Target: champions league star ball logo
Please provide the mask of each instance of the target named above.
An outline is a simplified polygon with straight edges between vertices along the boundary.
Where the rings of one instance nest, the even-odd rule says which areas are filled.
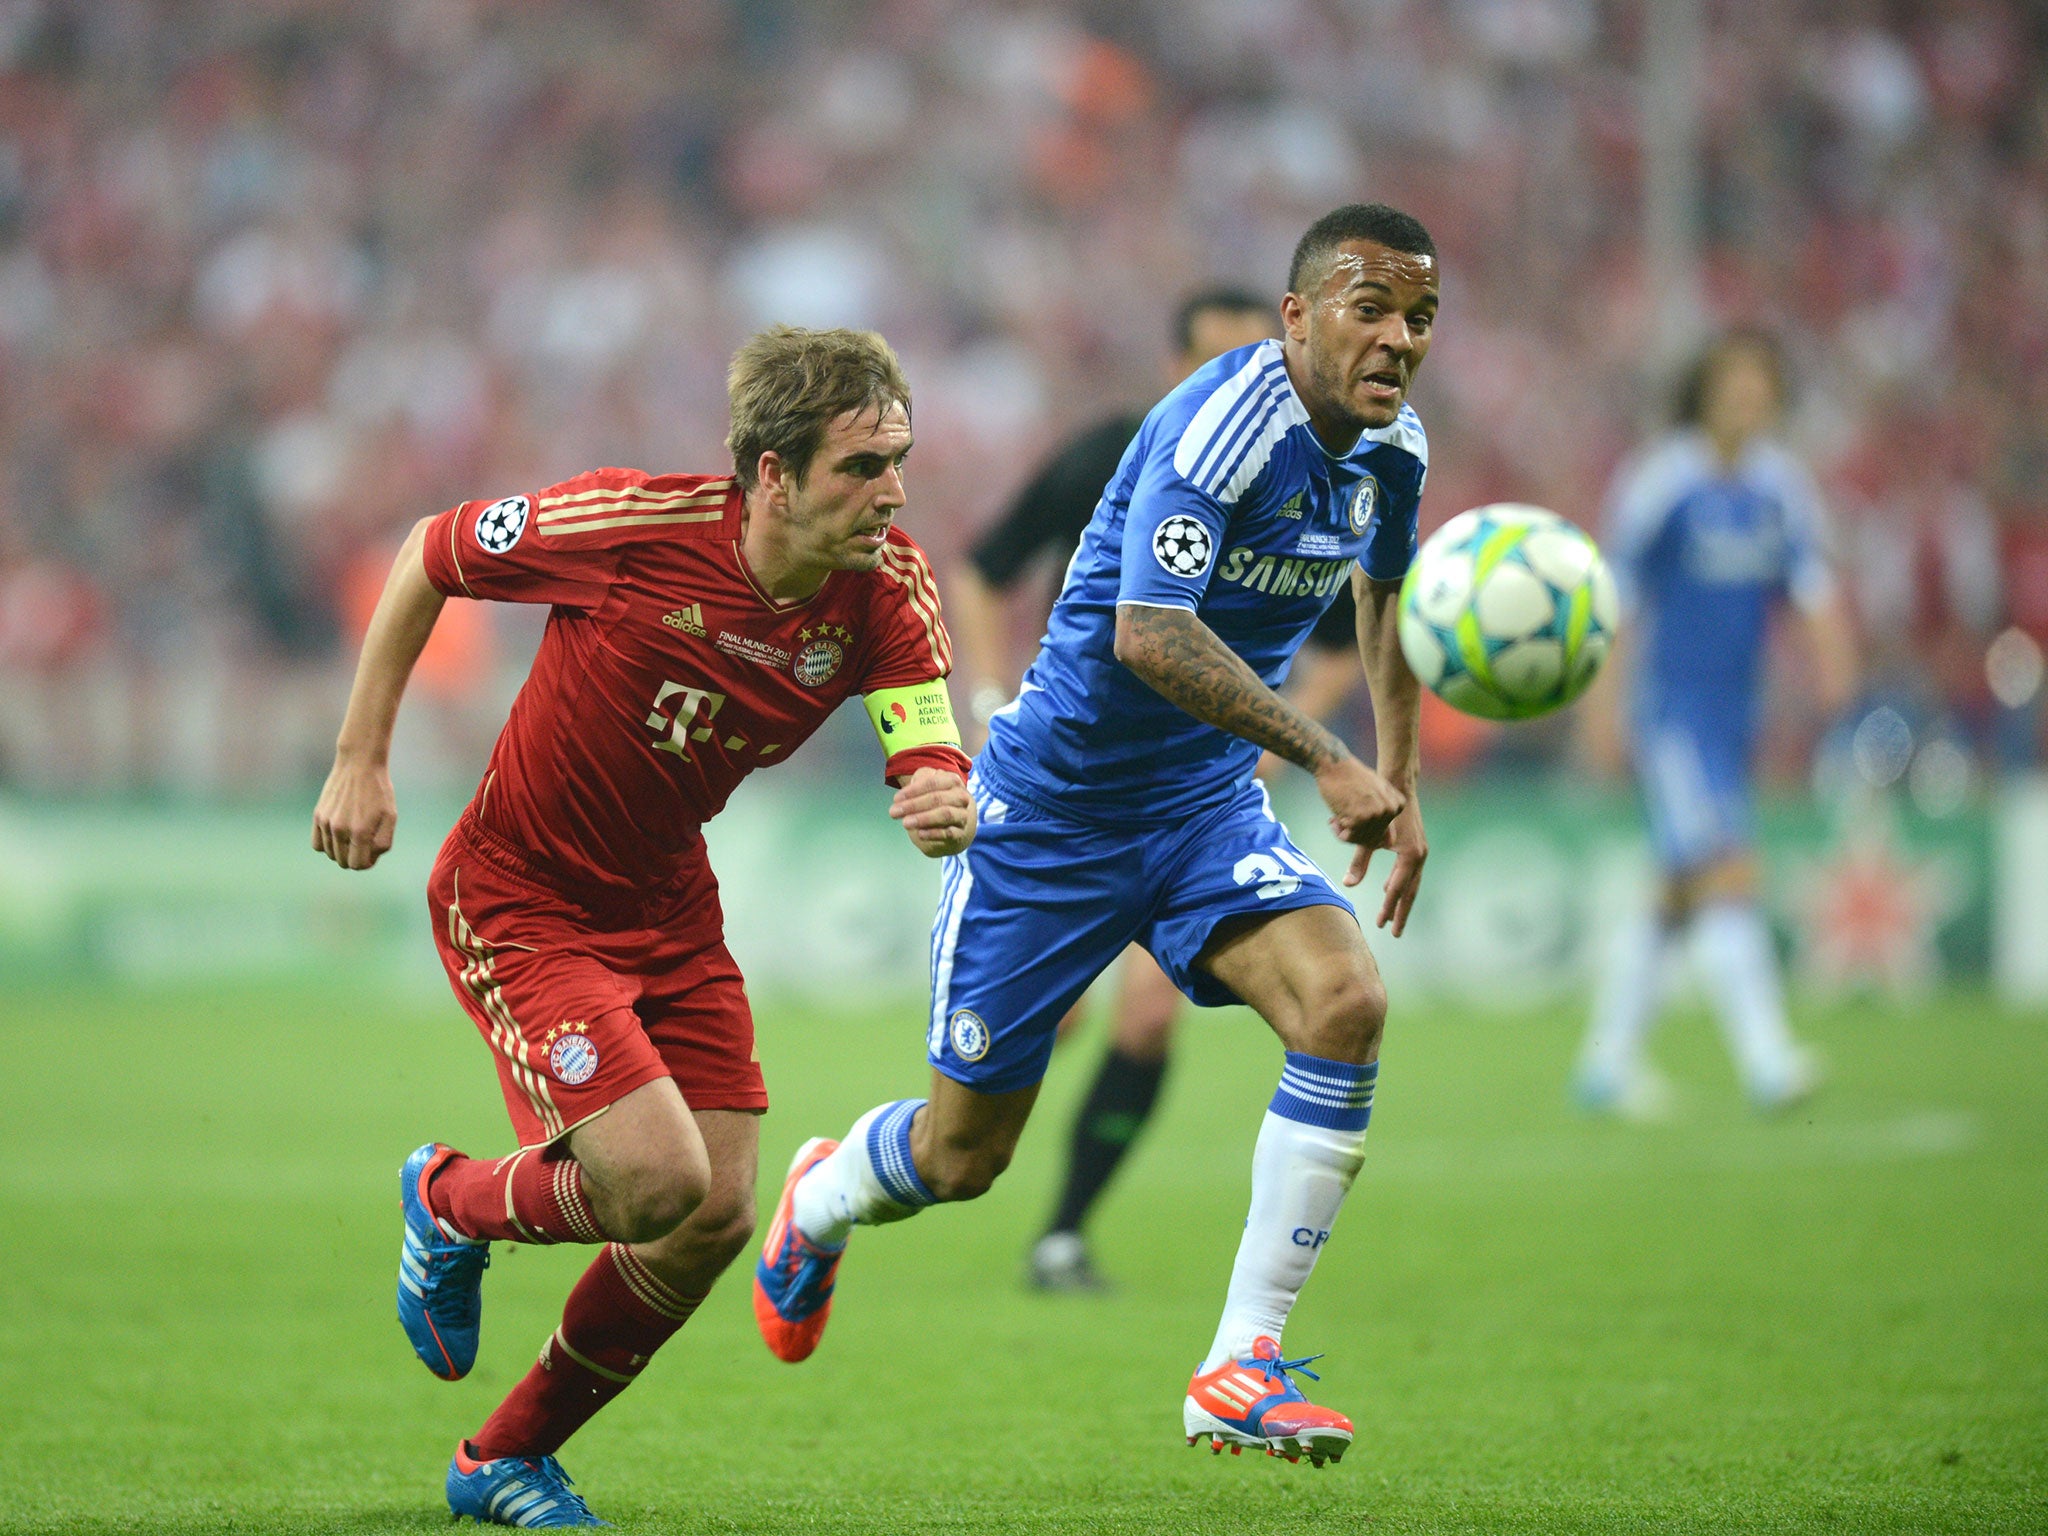
[[[1191,517],[1176,515],[1166,519],[1156,529],[1152,542],[1155,556],[1162,567],[1172,575],[1185,578],[1197,577],[1207,570],[1213,558],[1214,542],[1210,532],[1204,525]]]
[[[992,1038],[990,1031],[978,1015],[970,1010],[961,1009],[952,1015],[948,1025],[954,1053],[964,1062],[978,1062],[989,1052]]]
[[[505,554],[517,544],[528,521],[530,504],[526,496],[514,496],[499,500],[488,507],[479,515],[474,529],[476,541],[484,550],[496,554]]]
[[[595,1045],[587,1036],[580,1033],[569,1033],[555,1040],[549,1052],[549,1066],[554,1076],[565,1085],[576,1086],[588,1081],[597,1070],[599,1054]]]
[[[1366,532],[1377,511],[1380,488],[1375,478],[1369,474],[1363,477],[1352,499],[1349,509],[1349,521],[1352,533],[1360,535]]]

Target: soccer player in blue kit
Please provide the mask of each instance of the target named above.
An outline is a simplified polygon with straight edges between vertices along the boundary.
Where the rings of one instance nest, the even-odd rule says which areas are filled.
[[[1737,331],[1707,347],[1679,391],[1678,426],[1618,474],[1607,520],[1609,552],[1634,629],[1632,677],[1604,677],[1593,720],[1604,724],[1626,692],[1632,742],[1662,876],[1658,907],[1617,930],[1574,1083],[1583,1107],[1629,1118],[1655,1118],[1669,1092],[1643,1060],[1642,1044],[1659,1006],[1667,965],[1686,936],[1752,1103],[1766,1111],[1797,1103],[1817,1086],[1816,1064],[1788,1029],[1772,938],[1759,904],[1759,869],[1753,846],[1752,767],[1772,611],[1786,599],[1805,621],[1819,706],[1830,715],[1848,703],[1856,674],[1851,633],[1825,554],[1820,496],[1804,467],[1771,434],[1784,405],[1782,369],[1775,343],[1759,333]],[[1605,756],[1619,758],[1619,731],[1608,730]]]
[[[947,860],[933,936],[929,1098],[884,1103],[860,1117],[841,1141],[808,1141],[794,1159],[755,1274],[756,1321],[779,1358],[802,1360],[819,1342],[841,1253],[853,1226],[900,1220],[931,1204],[979,1197],[1008,1164],[1045,1074],[1058,1020],[1129,942],[1139,942],[1197,1005],[1250,1004],[1278,1034],[1286,1057],[1253,1151],[1251,1204],[1218,1331],[1184,1398],[1186,1436],[1321,1462],[1339,1459],[1353,1437],[1349,1419],[1304,1397],[1280,1348],[1283,1326],[1362,1163],[1386,1001],[1378,971],[1351,907],[1275,818],[1253,772],[1264,748],[1312,772],[1336,834],[1356,847],[1345,884],[1361,881],[1375,849],[1394,852],[1378,922],[1400,934],[1417,891],[1427,851],[1416,797],[1418,688],[1395,638],[1397,589],[1414,551],[1427,439],[1405,397],[1429,347],[1439,296],[1434,243],[1417,220],[1382,205],[1346,205],[1318,220],[1297,244],[1280,310],[1285,336],[1227,352],[1196,371],[1148,414],[1088,526],[1018,699],[995,715],[972,781],[981,830],[968,852]],[[1376,721],[1376,769],[1276,691],[1308,632],[1343,582],[1354,584],[1359,645]]]

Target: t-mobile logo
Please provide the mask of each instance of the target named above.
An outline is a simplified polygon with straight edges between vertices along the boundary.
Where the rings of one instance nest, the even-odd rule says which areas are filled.
[[[666,680],[657,694],[645,724],[656,733],[655,748],[687,759],[690,755],[690,743],[710,741],[716,733],[712,724],[727,701],[727,695]],[[756,746],[739,732],[724,736],[720,744],[729,752],[753,751],[759,759],[768,759],[781,750],[780,742]]]
[[[662,734],[654,744],[657,749],[685,757],[689,755],[688,741],[707,741],[714,733],[711,724],[726,701],[726,695],[665,680],[645,723],[648,728]],[[744,744],[736,737],[732,746]]]

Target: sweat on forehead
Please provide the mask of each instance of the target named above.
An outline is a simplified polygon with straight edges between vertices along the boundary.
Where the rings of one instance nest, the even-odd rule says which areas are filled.
[[[1326,299],[1340,297],[1358,284],[1369,283],[1390,286],[1401,282],[1434,291],[1437,281],[1436,264],[1433,256],[1389,250],[1371,243],[1353,242],[1330,250],[1317,269],[1306,275],[1309,290],[1304,296]]]
[[[1290,263],[1288,290],[1306,298],[1320,292],[1329,274],[1329,261],[1347,246],[1377,246],[1392,254],[1428,258],[1429,281],[1433,281],[1436,251],[1434,241],[1420,221],[1384,204],[1345,204],[1320,218],[1301,236]]]

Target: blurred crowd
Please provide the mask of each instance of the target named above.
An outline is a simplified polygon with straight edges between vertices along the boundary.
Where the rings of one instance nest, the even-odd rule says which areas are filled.
[[[903,353],[917,396],[910,530],[944,563],[1064,431],[1158,392],[1170,310],[1186,288],[1223,279],[1278,291],[1300,229],[1334,203],[1376,197],[1419,214],[1442,247],[1444,322],[1416,399],[1433,439],[1426,525],[1486,499],[1542,501],[1595,526],[1611,469],[1648,428],[1675,358],[1659,344],[1644,251],[1645,5],[1635,0],[667,0],[599,6],[531,0],[8,0],[0,6],[0,785],[263,789],[323,770],[354,644],[388,557],[411,520],[461,499],[536,488],[598,462],[706,470],[724,464],[724,361],[763,322],[877,326]],[[1777,328],[1800,382],[1792,433],[1828,489],[1874,686],[1907,721],[1934,723],[1982,765],[2039,760],[2039,649],[2048,621],[2048,20],[2019,0],[1702,0],[1703,329],[1726,320]],[[452,621],[423,681],[453,775],[473,773],[531,621],[476,613]],[[1516,750],[1566,752],[1556,731]]]

